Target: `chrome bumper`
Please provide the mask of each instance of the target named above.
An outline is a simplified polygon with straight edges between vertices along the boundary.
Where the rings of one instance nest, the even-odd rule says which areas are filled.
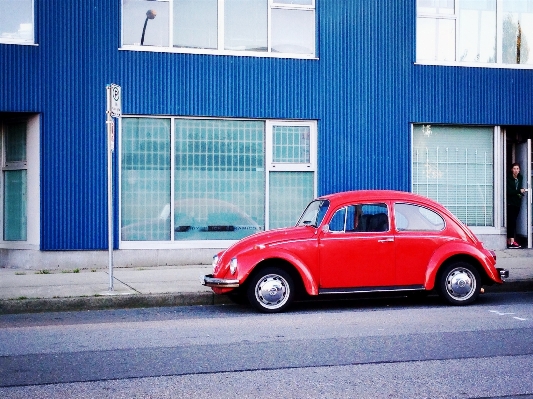
[[[509,271],[505,269],[501,268],[497,268],[496,270],[498,271],[501,278],[504,279],[509,277]]]
[[[238,288],[240,284],[239,285],[239,280],[235,279],[226,279],[214,278],[212,274],[200,276],[200,281],[202,285],[210,287],[227,288]]]

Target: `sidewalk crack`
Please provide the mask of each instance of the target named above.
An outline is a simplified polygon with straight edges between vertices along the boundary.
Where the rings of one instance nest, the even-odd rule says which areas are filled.
[[[139,294],[141,294],[143,293],[139,291],[130,285],[124,282],[117,278],[118,277],[113,276],[113,279],[128,287],[129,288]],[[105,273],[109,275],[109,272],[105,271],[107,272]]]

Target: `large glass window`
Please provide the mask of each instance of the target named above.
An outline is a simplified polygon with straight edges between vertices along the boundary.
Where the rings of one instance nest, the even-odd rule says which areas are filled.
[[[529,44],[533,37],[533,0],[417,0],[417,62],[456,62],[488,64],[533,64],[533,57],[529,56]]]
[[[170,240],[170,202],[171,198],[170,187],[170,147],[171,143],[170,130],[170,119],[140,118],[124,118],[122,123],[121,204],[122,239],[148,241]]]
[[[34,42],[34,29],[33,6],[33,0],[0,0],[0,43],[29,44]]]
[[[444,205],[461,220],[469,226],[494,226],[494,129],[490,127],[472,127],[421,125],[414,125],[413,130],[413,191],[433,199]]]
[[[294,225],[304,208],[315,195],[315,160],[316,124],[309,122],[286,122],[204,119],[123,117],[121,140],[121,241],[164,241],[236,240],[262,230]]]
[[[175,119],[175,174],[174,178],[175,208],[175,240],[189,240],[238,239],[265,229],[264,210],[265,196],[264,147],[265,122],[256,121],[199,120]]]
[[[230,54],[253,53],[260,54],[292,54],[297,57],[309,57],[315,55],[315,0],[278,1],[273,0],[122,0],[122,42],[125,47],[139,48],[139,46],[165,48],[170,51]]]

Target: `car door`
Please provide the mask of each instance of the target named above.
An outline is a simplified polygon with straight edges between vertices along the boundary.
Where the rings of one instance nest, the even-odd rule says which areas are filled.
[[[389,210],[385,203],[365,203],[348,205],[336,210],[325,229],[320,232],[319,243],[320,289],[345,289],[367,287],[382,287],[395,285],[394,237],[390,229]]]
[[[450,238],[443,234],[446,225],[443,217],[433,210],[417,204],[403,203],[394,203],[394,210],[395,243],[396,259],[396,280],[398,286],[409,287],[416,286],[417,288],[421,286],[425,283],[426,271],[431,257],[438,247]]]

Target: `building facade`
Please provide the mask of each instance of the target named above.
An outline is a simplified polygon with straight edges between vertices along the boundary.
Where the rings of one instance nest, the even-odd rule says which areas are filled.
[[[416,192],[441,201],[492,248],[503,249],[506,241],[505,178],[512,162],[520,162],[525,180],[531,182],[533,123],[533,0],[411,0],[407,1],[347,0],[82,0],[75,2],[35,0],[0,0],[0,54],[4,71],[0,79],[1,195],[0,264],[5,267],[55,268],[106,266],[109,243],[107,173],[106,86],[113,83],[121,86],[122,114],[116,119],[112,157],[112,217],[114,258],[119,266],[206,263],[216,251],[251,233],[294,224],[307,202],[318,195],[353,189],[392,189]],[[531,248],[531,198],[524,197],[517,238]]]

